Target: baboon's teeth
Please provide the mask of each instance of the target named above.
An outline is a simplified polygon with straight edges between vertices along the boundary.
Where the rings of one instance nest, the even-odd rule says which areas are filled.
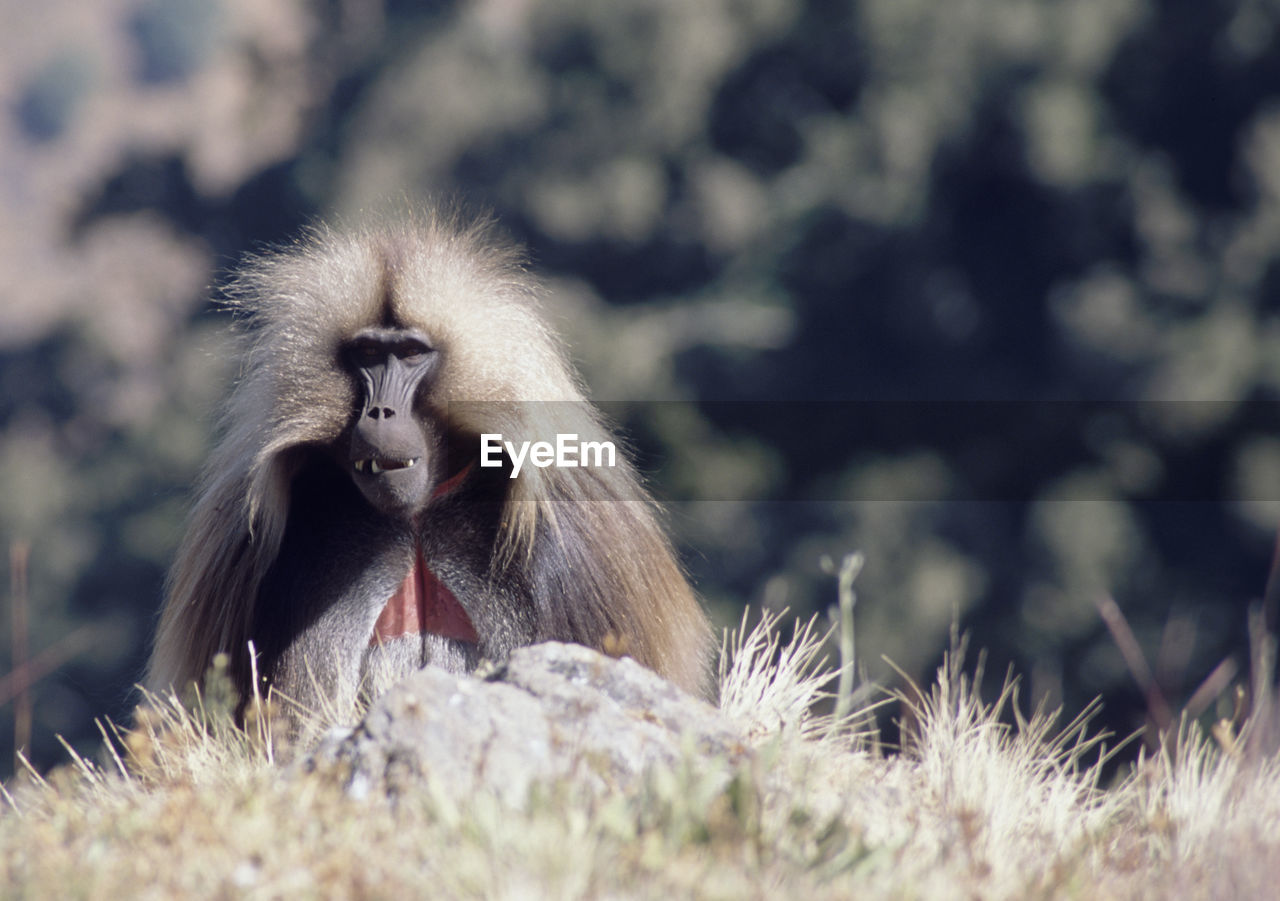
[[[367,471],[375,476],[384,472],[410,468],[414,466],[419,462],[421,458],[411,458],[406,460],[386,459],[369,459],[355,460],[354,465],[355,470],[362,473]]]

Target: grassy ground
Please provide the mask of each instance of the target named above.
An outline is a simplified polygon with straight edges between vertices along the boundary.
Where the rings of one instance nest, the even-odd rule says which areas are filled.
[[[457,799],[444,781],[395,802],[346,797],[340,772],[299,773],[270,762],[276,749],[254,729],[247,735],[225,727],[225,717],[167,707],[115,743],[120,758],[101,766],[79,761],[42,780],[13,785],[0,824],[0,883],[5,897],[137,898],[672,897],[741,898],[1270,898],[1280,881],[1280,767],[1275,756],[1250,751],[1250,723],[1222,725],[1211,739],[1187,725],[1113,786],[1099,785],[1098,740],[1089,736],[1087,715],[1058,727],[1047,717],[1017,718],[1013,687],[987,704],[976,697],[955,653],[931,688],[908,702],[916,725],[901,753],[885,753],[851,715],[839,723],[808,712],[828,678],[813,675],[821,637],[805,631],[782,649],[768,622],[728,646],[722,673],[722,709],[745,726],[757,751],[754,763],[732,771],[692,759],[680,771],[654,773],[643,792],[587,796],[573,785],[548,785],[515,810],[485,795]]]

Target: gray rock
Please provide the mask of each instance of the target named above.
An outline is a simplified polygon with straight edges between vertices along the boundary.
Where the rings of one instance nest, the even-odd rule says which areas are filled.
[[[689,695],[630,659],[613,659],[578,645],[548,643],[516,650],[506,663],[485,677],[452,674],[429,666],[415,673],[377,699],[353,731],[325,739],[304,761],[305,768],[335,764],[347,769],[351,794],[412,792],[430,778],[435,785],[460,796],[487,789],[513,805],[525,802],[533,784],[566,778],[591,789],[637,790],[651,767],[672,767],[690,755],[708,765],[728,767],[741,763],[750,752],[740,731],[714,707]]]

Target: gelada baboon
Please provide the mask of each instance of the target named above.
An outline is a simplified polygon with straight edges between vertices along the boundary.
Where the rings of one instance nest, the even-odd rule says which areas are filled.
[[[147,681],[151,690],[182,689],[203,677],[217,653],[226,652],[242,702],[251,696],[254,676],[309,710],[346,711],[423,663],[469,672],[481,659],[500,661],[516,646],[554,638],[631,656],[693,693],[707,693],[710,629],[643,491],[625,459],[610,466],[515,466],[512,453],[482,453],[482,436],[603,441],[610,437],[580,389],[557,340],[536,311],[536,290],[517,252],[493,236],[491,227],[435,213],[416,220],[346,232],[318,226],[294,246],[252,259],[227,288],[227,302],[244,320],[241,372],[168,583]]]

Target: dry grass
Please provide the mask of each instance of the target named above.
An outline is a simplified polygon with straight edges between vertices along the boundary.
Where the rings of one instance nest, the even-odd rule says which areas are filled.
[[[174,699],[158,699],[133,731],[113,737],[118,756],[101,765],[78,759],[49,777],[12,786],[8,809],[0,818],[0,881],[9,897],[369,897],[685,897],[926,898],[1269,897],[1280,880],[1280,764],[1274,756],[1248,750],[1248,720],[1212,739],[1188,722],[1115,786],[1100,785],[1101,738],[1089,735],[1090,710],[1060,728],[1044,711],[1023,719],[1012,680],[993,703],[978,698],[955,647],[931,688],[902,696],[912,725],[901,754],[884,754],[846,698],[824,699],[840,716],[813,713],[834,680],[845,695],[850,687],[821,666],[825,638],[809,623],[783,644],[775,618],[727,638],[721,673],[722,709],[745,726],[757,751],[755,761],[731,774],[692,759],[676,772],[655,772],[642,792],[589,796],[571,784],[547,785],[516,810],[485,794],[458,800],[441,784],[427,784],[415,798],[355,801],[343,793],[341,772],[288,773],[270,760],[278,741],[255,721],[243,732],[229,726],[225,703],[212,699],[189,710]]]

